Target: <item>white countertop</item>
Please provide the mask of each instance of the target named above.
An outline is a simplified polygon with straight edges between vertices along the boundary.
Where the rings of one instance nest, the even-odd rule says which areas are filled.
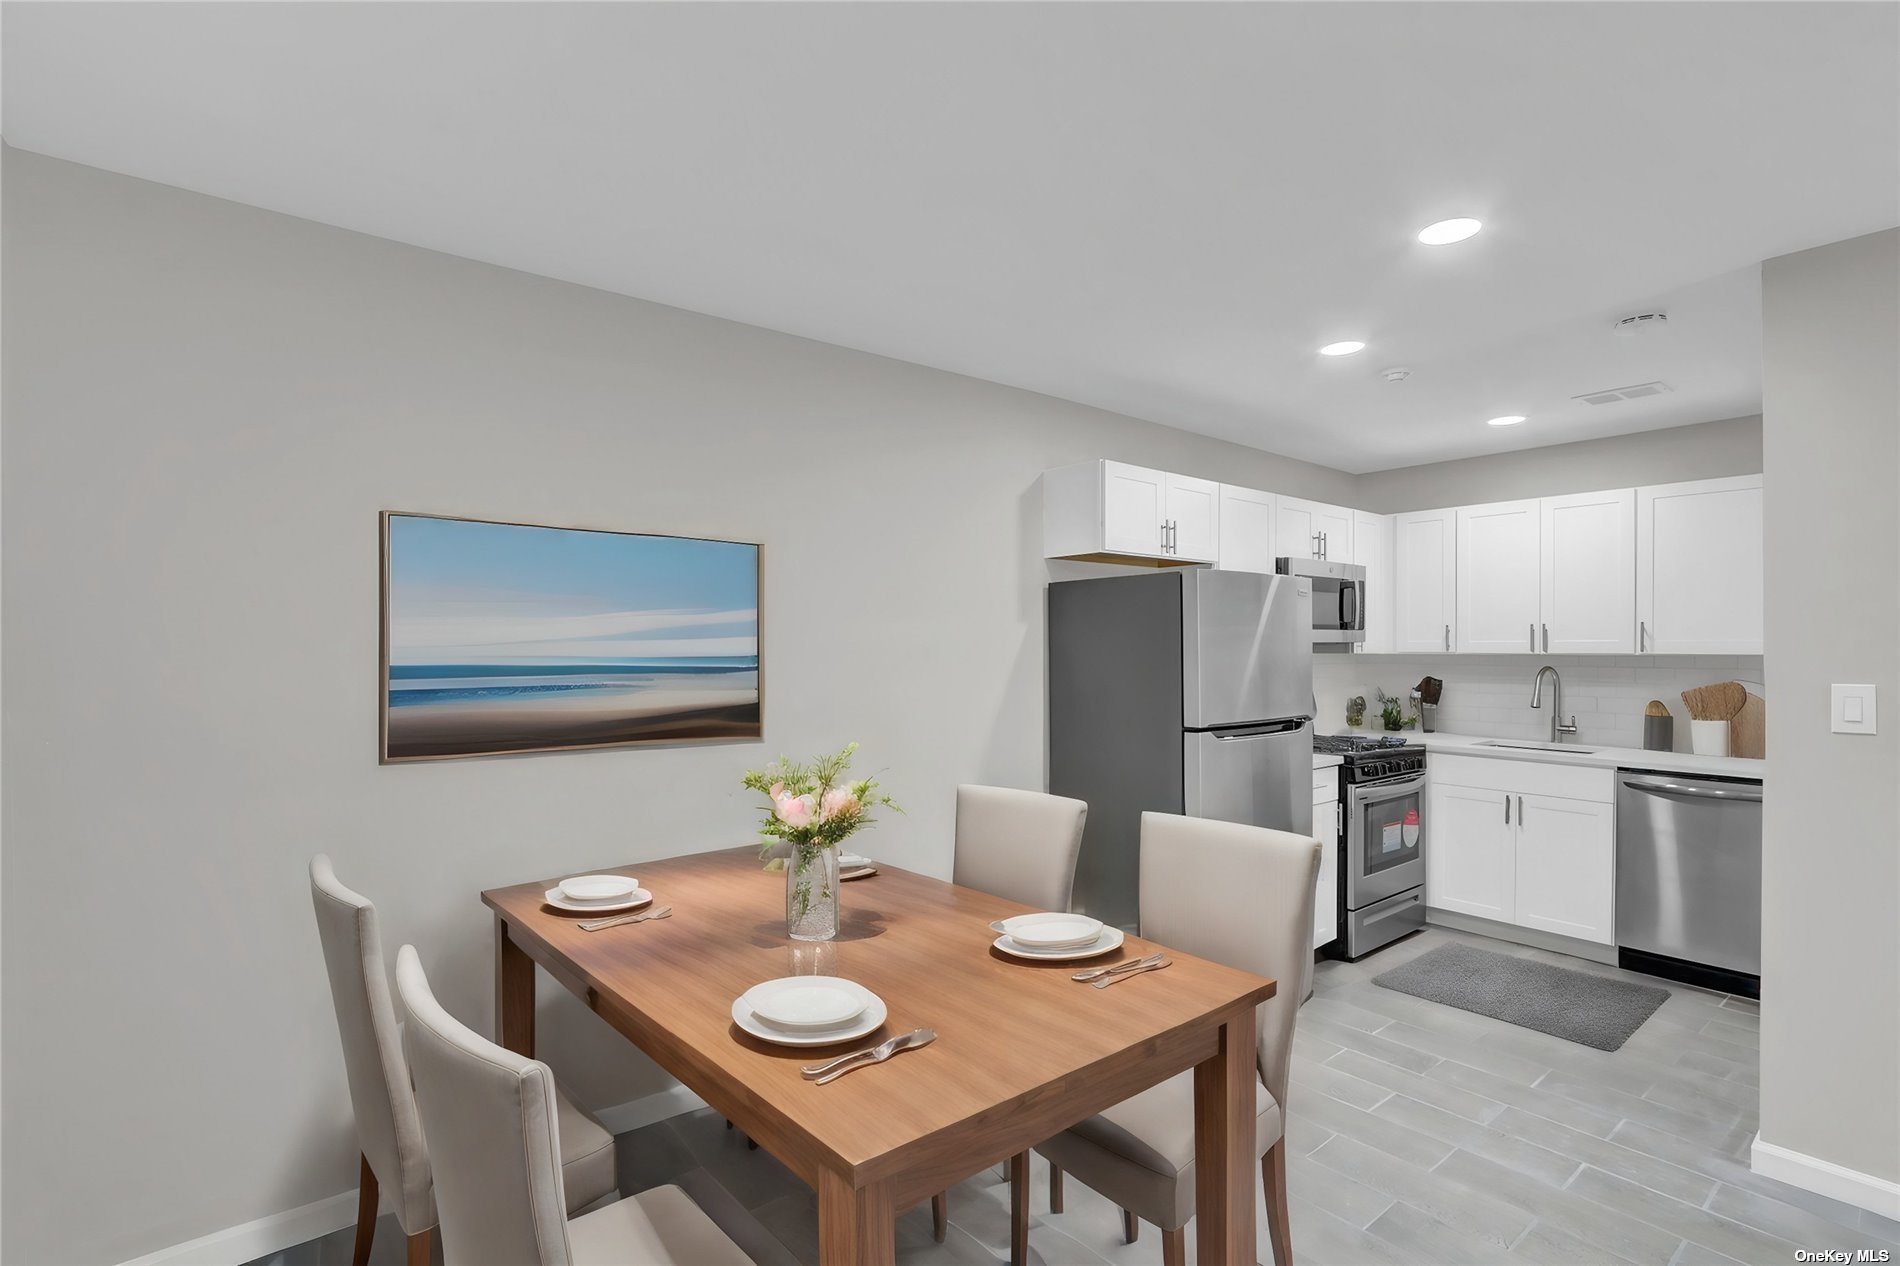
[[[1315,771],[1323,769],[1337,767],[1343,763],[1343,758],[1336,754],[1315,752],[1313,756],[1313,767]]]
[[[1615,768],[1637,768],[1763,780],[1765,761],[1751,758],[1710,756],[1681,752],[1650,751],[1579,743],[1574,749],[1558,750],[1488,747],[1480,745],[1497,740],[1481,736],[1405,731],[1405,739],[1432,752],[1498,759]]]

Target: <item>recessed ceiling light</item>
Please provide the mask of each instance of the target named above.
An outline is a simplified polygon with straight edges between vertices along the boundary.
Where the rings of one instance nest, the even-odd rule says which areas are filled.
[[[1454,243],[1468,239],[1480,231],[1482,224],[1479,220],[1470,218],[1455,218],[1437,222],[1421,230],[1416,237],[1420,242],[1429,245],[1441,245]]]
[[[1526,417],[1522,415],[1506,415],[1488,419],[1487,424],[1494,427],[1502,427],[1515,425],[1526,421]]]
[[[1363,341],[1348,340],[1333,343],[1323,346],[1319,349],[1319,354],[1327,356],[1341,356],[1356,353],[1364,349],[1366,345]]]

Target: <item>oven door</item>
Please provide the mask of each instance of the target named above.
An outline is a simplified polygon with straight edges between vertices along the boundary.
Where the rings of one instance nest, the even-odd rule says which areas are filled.
[[[1360,909],[1424,883],[1425,807],[1426,776],[1422,773],[1390,781],[1350,786],[1348,795],[1344,866],[1346,902],[1349,909]],[[1409,815],[1414,815],[1415,828],[1406,824]]]

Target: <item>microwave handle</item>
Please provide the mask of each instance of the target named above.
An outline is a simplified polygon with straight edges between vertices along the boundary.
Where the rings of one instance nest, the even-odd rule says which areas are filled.
[[[1361,599],[1359,582],[1345,581],[1340,586],[1340,602],[1341,614],[1339,628],[1345,631],[1351,631],[1361,627],[1360,607]]]

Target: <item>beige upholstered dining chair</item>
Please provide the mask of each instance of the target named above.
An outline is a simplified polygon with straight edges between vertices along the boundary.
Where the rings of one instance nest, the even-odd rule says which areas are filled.
[[[313,902],[337,1017],[362,1158],[353,1266],[365,1266],[372,1245],[381,1188],[388,1187],[397,1219],[407,1237],[410,1266],[427,1266],[430,1234],[437,1221],[429,1145],[419,1117],[389,984],[374,904],[339,882],[328,857],[319,853],[309,864]],[[617,1191],[614,1138],[598,1121],[558,1093],[553,1103],[560,1119],[568,1212],[585,1207]]]
[[[436,1002],[414,948],[405,944],[397,955],[397,989],[407,1016],[404,1043],[415,1082],[415,1102],[435,1155],[434,1182],[445,1262],[460,1266],[753,1266],[750,1258],[677,1186],[657,1187],[570,1219],[572,1201],[563,1181],[563,1117],[548,1066],[484,1040],[454,1018]]]
[[[1274,1263],[1291,1266],[1283,1126],[1295,1021],[1311,977],[1315,888],[1321,845],[1313,838],[1248,825],[1149,812],[1142,817],[1139,893],[1142,935],[1163,945],[1277,980],[1275,996],[1257,1008],[1256,1152],[1260,1157]],[[1196,1206],[1193,1074],[1191,1070],[1161,1083],[1036,1147],[1051,1162],[1051,1206],[1059,1212],[1064,1171],[1122,1206],[1126,1238],[1132,1243],[1142,1219],[1162,1228],[1164,1266],[1185,1266],[1185,1227]],[[1017,1220],[1027,1222],[1027,1199],[1020,1194],[1012,1202]]]
[[[1068,911],[1071,902],[1075,871],[1087,812],[1084,801],[1024,790],[976,785],[960,785],[957,792],[953,883],[1048,911]]]
[[[1041,911],[1067,911],[1071,904],[1075,871],[1087,813],[1087,804],[1079,800],[1019,789],[966,784],[957,787],[953,883],[1015,901]],[[942,1242],[947,1235],[947,1194],[939,1193],[931,1200],[935,1240]],[[1011,1171],[1027,1165],[1027,1154],[1015,1158]]]

